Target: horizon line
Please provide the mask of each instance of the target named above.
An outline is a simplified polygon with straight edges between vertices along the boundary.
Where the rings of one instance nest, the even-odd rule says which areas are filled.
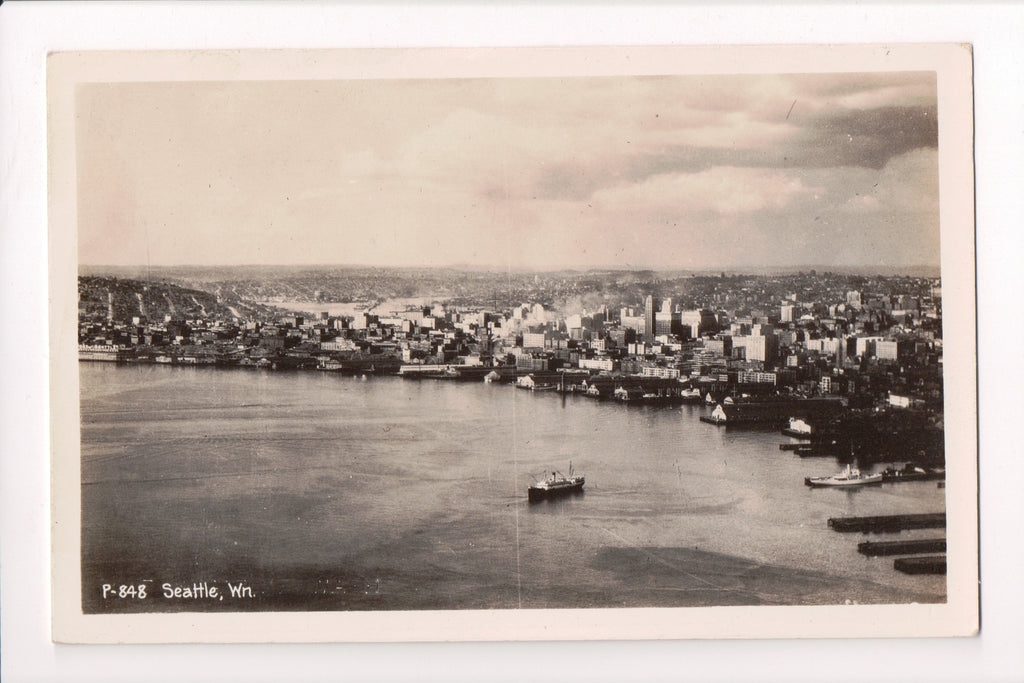
[[[930,270],[941,273],[941,266],[929,264],[905,264],[889,265],[873,264],[828,265],[820,264],[720,266],[686,267],[622,265],[573,265],[540,267],[520,266],[515,267],[491,265],[451,264],[443,265],[398,265],[335,263],[286,264],[282,263],[204,264],[80,264],[78,268],[107,269],[162,269],[185,268],[189,269],[246,268],[296,268],[383,269],[414,270],[453,270],[501,273],[510,272],[548,273],[571,271],[583,272],[604,271],[639,272],[675,272],[708,273],[780,270],[799,272],[815,271],[820,272],[846,271],[899,270]]]

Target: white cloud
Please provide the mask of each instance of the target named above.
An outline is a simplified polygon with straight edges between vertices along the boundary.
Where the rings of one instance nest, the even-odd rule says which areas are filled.
[[[883,207],[876,197],[869,195],[861,195],[857,194],[849,198],[842,206],[842,210],[852,213],[858,213],[873,214],[878,212]]]
[[[891,210],[896,211],[938,215],[938,150],[921,148],[893,158],[888,162],[879,175],[879,200]]]
[[[905,106],[927,106],[935,103],[935,87],[934,82],[909,85],[896,85],[869,89],[836,98],[835,103],[843,107],[858,109],[868,109],[894,105]]]
[[[640,183],[598,191],[593,198],[594,205],[602,209],[646,211],[675,211],[682,214],[710,212],[726,215],[750,213],[767,209],[781,209],[798,197],[814,193],[817,189],[805,186],[799,178],[782,171],[769,169],[730,167],[717,167],[696,173],[678,173],[653,176]]]
[[[924,74],[843,76],[731,76],[441,82],[346,82],[207,85],[124,84],[84,89],[80,103],[80,243],[84,262],[139,262],[150,246],[154,263],[196,260],[195,243],[210,262],[502,263],[514,258],[514,265],[602,264],[709,266],[758,258],[783,263],[812,260],[834,246],[850,258],[871,258],[867,245],[884,245],[896,258],[917,259],[900,241],[928,254],[937,242],[937,157],[934,149],[916,150],[891,159],[881,172],[861,163],[855,154],[836,159],[836,147],[806,142],[809,113],[826,122],[838,106],[934,103],[934,86]]]

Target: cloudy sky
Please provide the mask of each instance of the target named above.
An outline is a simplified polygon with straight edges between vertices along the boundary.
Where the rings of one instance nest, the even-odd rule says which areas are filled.
[[[934,73],[879,73],[871,74],[687,76],[518,79],[129,83],[81,85],[75,98],[80,262],[89,265],[272,264],[479,265],[520,268],[586,267],[723,268],[771,266],[937,266],[939,262],[936,89]]]

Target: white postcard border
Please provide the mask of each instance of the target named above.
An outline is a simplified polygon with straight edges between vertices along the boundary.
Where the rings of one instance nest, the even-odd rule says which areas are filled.
[[[53,636],[62,642],[270,642],[472,640],[537,640],[798,637],[902,637],[970,635],[978,625],[977,510],[973,190],[971,133],[971,50],[962,44],[822,47],[612,48],[508,48],[437,50],[159,52],[58,54],[50,57],[51,155],[50,275],[51,279],[51,389],[53,473]],[[82,615],[80,605],[78,410],[76,338],[77,310],[77,249],[73,234],[75,202],[72,117],[68,108],[76,81],[361,78],[463,76],[620,75],[624,74],[902,71],[933,70],[939,74],[939,134],[946,416],[958,416],[946,422],[948,543],[949,547],[948,602],[943,605],[910,605],[815,607],[694,608],[408,612]]]

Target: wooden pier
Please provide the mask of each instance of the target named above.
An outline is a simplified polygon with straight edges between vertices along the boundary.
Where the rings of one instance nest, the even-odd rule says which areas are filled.
[[[870,556],[909,555],[927,553],[944,553],[946,549],[946,539],[918,539],[914,540],[875,542],[867,541],[858,544],[858,552],[865,555]]]
[[[901,572],[909,574],[945,574],[947,570],[946,555],[939,555],[937,556],[913,557],[894,559],[894,569]]]
[[[838,532],[889,533],[912,529],[945,528],[946,524],[946,513],[924,513],[918,514],[859,517],[828,518],[828,526]]]

